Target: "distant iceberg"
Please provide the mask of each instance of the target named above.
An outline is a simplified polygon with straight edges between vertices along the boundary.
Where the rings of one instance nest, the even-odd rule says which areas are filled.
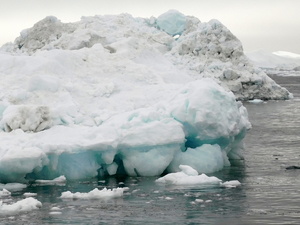
[[[242,159],[243,139],[247,131],[251,127],[245,107],[238,100],[263,99],[288,99],[289,92],[275,83],[261,70],[252,66],[244,55],[240,41],[216,19],[202,24],[197,18],[184,15],[173,10],[157,18],[134,18],[130,15],[84,17],[77,23],[63,23],[53,16],[47,17],[37,23],[31,28],[24,30],[15,42],[2,46],[0,53],[1,94],[0,101],[0,182],[23,182],[35,180],[51,180],[63,174],[67,180],[86,179],[97,176],[124,174],[132,176],[156,176],[166,172],[177,172],[180,164],[192,166],[200,173],[214,172],[230,165],[230,159]],[[166,23],[170,18],[178,20],[178,31],[172,31],[175,25]]]

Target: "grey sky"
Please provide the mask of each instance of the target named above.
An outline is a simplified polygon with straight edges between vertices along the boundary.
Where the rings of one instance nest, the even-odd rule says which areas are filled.
[[[214,19],[218,19],[226,26],[242,41],[245,50],[248,51],[263,49],[267,51],[288,51],[300,54],[300,0],[172,0],[77,0],[2,0],[0,11],[0,45],[15,39],[23,29],[31,27],[37,22],[47,16],[51,15],[55,16],[63,22],[72,22],[80,20],[80,16],[87,16],[111,14],[117,14],[126,12],[134,16],[145,17],[158,16],[166,11],[170,9],[176,9],[185,14],[195,16],[204,22]]]

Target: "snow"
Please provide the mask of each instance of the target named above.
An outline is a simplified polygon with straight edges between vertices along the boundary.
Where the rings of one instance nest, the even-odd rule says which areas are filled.
[[[237,180],[233,180],[231,181],[227,181],[221,184],[222,187],[230,188],[234,188],[241,185],[241,183]]]
[[[11,192],[7,191],[9,190],[3,189],[4,190],[0,191],[0,199],[2,197],[6,197],[11,195]]]
[[[2,79],[0,85],[0,182],[24,182],[38,180],[51,180],[63,174],[69,180],[87,179],[97,176],[124,174],[132,176],[157,176],[165,172],[177,172],[180,164],[193,166],[198,172],[205,173],[217,171],[230,164],[229,159],[242,159],[243,138],[251,127],[245,107],[238,100],[261,99],[288,99],[289,92],[279,86],[261,70],[253,67],[243,52],[241,42],[222,24],[215,19],[205,23],[194,17],[184,15],[176,11],[170,11],[157,18],[135,18],[128,14],[86,17],[75,23],[64,23],[52,16],[37,22],[33,27],[22,31],[20,36],[12,43],[2,46],[0,50],[0,74]]]
[[[221,181],[221,180],[216,177],[213,176],[209,177],[207,175],[203,174],[198,175],[198,172],[191,167],[189,167],[185,165],[180,165],[179,168],[183,171],[175,173],[170,173],[166,175],[163,177],[157,179],[156,182],[159,183],[170,185],[219,185]]]
[[[249,52],[246,53],[247,56],[256,66],[264,68],[276,68],[287,69],[291,69],[295,67],[300,66],[300,55],[294,53],[281,51],[271,53],[261,50],[257,51]]]
[[[273,54],[284,57],[295,58],[300,58],[300,54],[292,53],[293,52],[279,51],[275,51],[277,52],[273,52]]]
[[[37,196],[37,193],[36,193],[27,192],[23,194],[23,196],[28,197],[32,197]]]
[[[181,186],[193,186],[206,185],[210,185],[229,188],[234,188],[241,185],[241,183],[237,180],[228,181],[224,182],[216,177],[212,176],[210,176],[210,177],[203,173],[199,175],[199,173],[193,167],[186,165],[179,165],[180,172],[172,173],[170,173],[164,176],[157,179],[156,182],[160,184],[170,185]]]
[[[26,188],[27,186],[26,184],[16,183],[10,183],[4,184],[0,183],[0,189],[4,189],[3,190],[5,189],[9,191],[19,191]]]
[[[264,101],[260,99],[255,99],[247,101],[251,103],[258,104],[265,102]]]
[[[12,204],[4,204],[1,200],[0,203],[0,214],[12,214],[20,212],[25,212],[29,211],[36,210],[42,207],[42,203],[35,199],[31,197],[24,199]]]
[[[61,184],[65,184],[66,182],[66,177],[62,175],[63,176],[60,176],[52,180],[35,180],[35,183],[42,185],[52,185]]]
[[[270,53],[260,50],[261,51],[257,51],[246,53],[247,56],[255,66],[262,68],[268,75],[290,76],[300,76],[299,70],[300,66],[300,55],[295,53],[282,51],[278,51],[276,52]]]
[[[118,198],[123,196],[124,189],[125,190],[127,190],[127,188],[117,188],[109,189],[105,188],[101,190],[100,190],[97,188],[96,188],[91,191],[87,193],[83,193],[79,192],[73,193],[69,191],[63,192],[60,197],[60,198],[67,199],[105,199]]]

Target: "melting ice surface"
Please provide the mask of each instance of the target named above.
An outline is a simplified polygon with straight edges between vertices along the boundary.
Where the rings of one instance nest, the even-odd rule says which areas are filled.
[[[91,178],[97,176],[124,174],[132,176],[156,176],[166,172],[178,172],[179,165],[188,165],[196,169],[199,174],[217,171],[230,164],[230,159],[241,159],[240,150],[243,146],[243,138],[250,126],[246,110],[238,100],[261,99],[287,99],[289,95],[288,91],[278,85],[259,69],[253,67],[243,53],[241,44],[231,32],[218,21],[214,20],[202,24],[197,18],[186,16],[176,11],[170,11],[156,19],[134,18],[130,15],[83,17],[80,22],[64,24],[54,17],[48,17],[22,32],[15,42],[4,45],[0,52],[1,95],[0,100],[0,182],[23,182],[35,180],[50,180],[62,175],[71,180]]]

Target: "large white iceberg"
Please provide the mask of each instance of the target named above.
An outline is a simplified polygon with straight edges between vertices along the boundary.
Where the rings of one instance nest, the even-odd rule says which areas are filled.
[[[176,11],[170,11],[164,16],[149,19],[137,18],[128,15],[84,17],[77,23],[63,23],[54,17],[48,17],[26,30],[12,43],[2,46],[0,53],[0,89],[0,182],[10,182],[42,179],[51,180],[63,174],[68,179],[85,179],[97,176],[120,174],[126,174],[132,176],[155,176],[167,172],[176,172],[180,164],[190,165],[202,173],[217,171],[230,164],[230,159],[242,159],[240,151],[243,147],[242,139],[250,127],[246,110],[238,100],[258,98],[263,99],[287,99],[289,93],[265,75],[261,70],[253,68],[243,53],[241,43],[220,22],[213,20],[207,23],[202,23],[196,18],[183,15]],[[176,38],[169,32],[163,31],[175,25],[159,25],[161,22],[175,17],[180,20],[181,30]]]

